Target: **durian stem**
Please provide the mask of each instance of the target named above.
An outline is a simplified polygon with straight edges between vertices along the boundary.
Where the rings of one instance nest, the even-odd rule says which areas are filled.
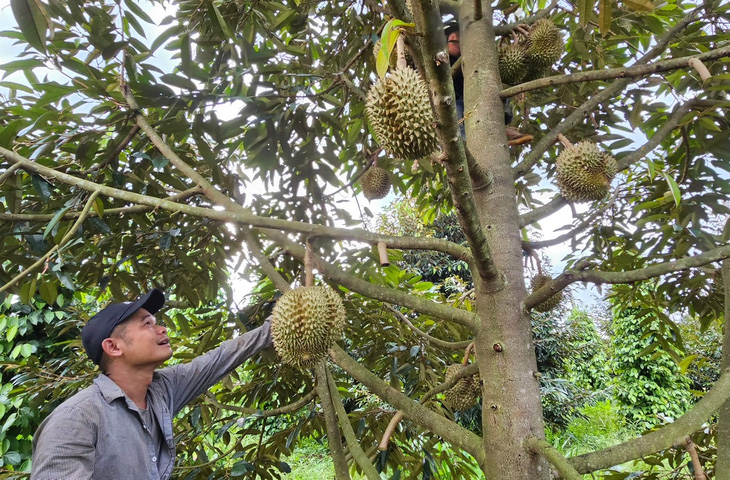
[[[406,68],[407,64],[405,52],[405,41],[402,33],[399,33],[399,36],[397,40],[397,68],[401,69],[402,68]]]
[[[557,137],[558,140],[562,143],[565,148],[569,148],[573,146],[573,144],[562,134],[558,134]]]
[[[545,440],[530,435],[524,442],[525,446],[532,452],[542,455],[558,472],[563,479],[570,480],[581,480],[583,477],[570,464],[563,454],[562,454]]]
[[[324,414],[329,447],[333,458],[335,469],[335,476],[336,480],[350,480],[349,471],[345,454],[341,439],[341,433],[338,424],[337,418],[328,385],[326,360],[322,360],[315,366],[316,384],[315,388],[320,399],[320,403]]]
[[[475,347],[475,346],[474,342],[472,342],[466,347],[462,363],[463,367],[468,365],[469,358],[472,351]]]
[[[380,260],[380,263],[382,267],[388,267],[390,264],[387,251],[387,244],[383,242],[378,242],[377,246]]]
[[[709,71],[702,61],[698,58],[691,58],[688,63],[692,67],[697,71],[701,78],[704,83],[712,76]]]
[[[313,263],[314,265],[312,247],[310,243],[306,241],[305,250],[304,262],[305,274],[305,286],[308,287],[314,286],[314,282]]]
[[[689,455],[692,463],[694,467],[694,472],[695,480],[707,480],[707,478],[702,467],[699,457],[698,453],[693,442],[690,437],[687,437],[685,441],[685,448]]]
[[[388,449],[389,441],[398,424],[401,422],[404,416],[402,411],[397,411],[389,423],[378,446],[378,450],[384,451]]]

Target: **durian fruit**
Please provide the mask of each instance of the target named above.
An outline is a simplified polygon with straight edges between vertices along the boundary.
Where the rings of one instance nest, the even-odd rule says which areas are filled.
[[[604,199],[609,193],[611,182],[617,171],[617,163],[613,156],[605,152],[600,151],[596,145],[589,141],[583,141],[564,150],[558,157],[556,161],[558,186],[562,194],[567,200],[582,202]]]
[[[506,44],[499,47],[498,54],[498,60],[499,72],[502,82],[511,85],[519,84],[524,78],[527,71],[526,54],[524,45],[515,43],[516,44]]]
[[[527,41],[526,55],[527,59],[527,63],[531,69],[538,71],[550,68],[562,55],[564,51],[563,40],[560,31],[550,19],[540,19],[532,25]]]
[[[327,355],[327,350],[341,337],[346,321],[346,313],[342,300],[334,290],[325,286],[298,287],[285,293],[280,297],[273,309],[271,323],[271,331],[275,348],[283,362],[301,368],[310,368]]]
[[[431,154],[437,148],[437,140],[433,123],[433,116],[426,83],[413,68],[397,68],[384,78],[372,85],[368,93],[365,108],[368,119],[380,145],[396,159],[415,160]]]
[[[552,310],[558,306],[563,296],[563,292],[561,290],[539,304],[533,307],[533,310],[544,313]],[[535,292],[544,286],[552,280],[551,276],[542,274],[538,274],[531,279],[531,293]]]
[[[382,199],[389,193],[391,186],[390,178],[388,172],[384,168],[378,167],[373,165],[364,173],[360,180],[363,192],[367,200]]]
[[[462,378],[450,389],[444,392],[444,399],[447,406],[454,410],[465,410],[470,408],[476,404],[480,393],[479,380],[472,376]],[[445,375],[445,382],[451,380],[464,366],[459,363],[448,366]]]

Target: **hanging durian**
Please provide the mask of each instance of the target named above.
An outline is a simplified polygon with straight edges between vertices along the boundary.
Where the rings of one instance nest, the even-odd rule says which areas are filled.
[[[414,69],[406,67],[393,70],[384,79],[379,79],[370,89],[368,93],[365,108],[368,119],[380,145],[395,158],[406,160],[417,160],[430,154],[437,148],[437,140],[433,123],[433,116],[426,83]]]
[[[505,44],[499,47],[498,52],[498,62],[500,78],[502,82],[511,85],[515,85],[521,82],[524,78],[527,72],[526,53],[523,44],[513,43],[515,44]]]
[[[360,180],[364,196],[369,200],[380,199],[384,198],[389,193],[391,186],[390,178],[388,172],[383,168],[373,165],[363,174]]]
[[[454,410],[465,410],[470,408],[476,404],[481,392],[477,375],[461,378],[451,389],[444,391],[444,399],[447,406]],[[465,366],[459,363],[453,364],[447,368],[445,375],[445,381],[447,382],[453,378]]]
[[[558,157],[556,162],[558,186],[562,194],[567,200],[581,202],[593,201],[605,198],[609,193],[611,182],[617,171],[617,163],[613,156],[605,152],[600,151],[596,145],[588,140],[566,148]]]
[[[563,296],[562,289],[539,304],[533,307],[533,310],[544,313],[552,310],[558,306]],[[551,276],[542,274],[538,274],[531,279],[531,293],[534,293],[552,280]]]
[[[538,70],[551,67],[555,62],[559,60],[564,51],[563,40],[560,31],[550,19],[540,19],[532,25],[528,36],[526,53],[527,57],[527,62],[530,67]]]
[[[346,321],[346,314],[342,300],[334,290],[325,286],[298,287],[285,293],[280,297],[273,309],[271,323],[271,331],[275,348],[283,362],[301,368],[310,368],[327,355],[327,350],[341,337]]]

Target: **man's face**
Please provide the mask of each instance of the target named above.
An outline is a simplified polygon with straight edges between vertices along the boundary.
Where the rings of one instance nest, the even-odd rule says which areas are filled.
[[[129,366],[152,366],[156,367],[162,364],[172,356],[172,352],[165,327],[157,324],[154,316],[144,309],[140,309],[127,321],[124,329],[117,339],[120,347],[123,351],[122,357]]]
[[[459,32],[454,32],[449,35],[447,39],[448,45],[448,52],[450,56],[459,57],[460,55]]]

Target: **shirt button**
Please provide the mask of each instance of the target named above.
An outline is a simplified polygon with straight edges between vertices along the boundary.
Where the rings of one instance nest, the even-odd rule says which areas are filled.
[[[156,462],[157,458],[156,456],[153,456],[151,460],[153,461],[151,462]]]

